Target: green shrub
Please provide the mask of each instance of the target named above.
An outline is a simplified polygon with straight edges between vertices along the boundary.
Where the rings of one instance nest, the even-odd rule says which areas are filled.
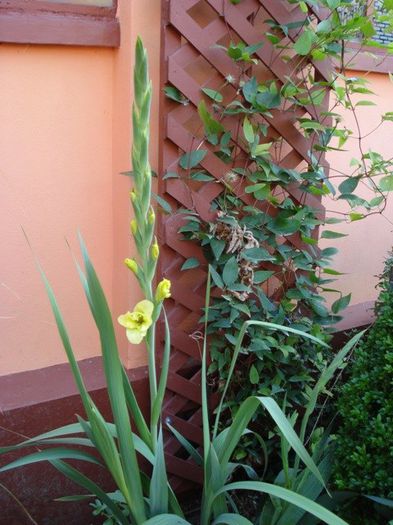
[[[380,282],[381,293],[376,305],[376,320],[365,339],[355,352],[349,380],[343,387],[338,406],[342,421],[337,436],[335,478],[338,488],[393,498],[393,492],[393,288],[393,253],[387,260]]]

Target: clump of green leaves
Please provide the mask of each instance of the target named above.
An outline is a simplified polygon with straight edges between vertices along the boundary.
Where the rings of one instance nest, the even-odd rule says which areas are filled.
[[[336,441],[336,457],[335,480],[339,489],[352,490],[360,493],[393,498],[393,331],[393,254],[386,261],[385,269],[380,282],[381,292],[376,305],[376,320],[363,343],[355,351],[349,379],[342,389],[338,405],[341,422]]]

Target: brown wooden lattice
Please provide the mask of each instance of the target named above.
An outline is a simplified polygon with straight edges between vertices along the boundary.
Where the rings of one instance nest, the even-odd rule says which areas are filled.
[[[168,313],[172,330],[172,350],[168,388],[169,392],[165,403],[164,414],[183,435],[197,445],[202,445],[200,394],[200,351],[197,331],[204,300],[206,277],[206,264],[200,246],[184,241],[178,231],[184,223],[184,215],[175,212],[180,208],[193,209],[205,220],[212,220],[211,203],[226,187],[221,183],[229,167],[213,153],[213,147],[205,142],[202,148],[209,151],[201,163],[206,171],[215,178],[215,182],[201,183],[186,178],[177,162],[183,153],[198,147],[203,136],[203,129],[197,111],[197,105],[204,96],[200,88],[207,87],[221,91],[226,101],[234,97],[235,90],[227,79],[239,77],[239,68],[217,44],[226,46],[232,41],[242,41],[249,45],[265,40],[264,46],[255,53],[260,63],[245,71],[261,80],[275,79],[280,86],[296,70],[299,83],[310,74],[315,80],[330,79],[330,65],[325,62],[313,63],[298,56],[287,62],[262,35],[269,30],[265,20],[272,19],[280,24],[301,20],[305,16],[298,8],[284,0],[243,0],[235,6],[228,0],[162,0],[162,88],[168,84],[174,86],[189,100],[188,104],[178,104],[163,96],[161,103],[161,136],[159,194],[171,204],[173,214],[161,216],[158,232],[161,250],[161,273],[172,281],[172,298],[168,303]],[[295,121],[300,117],[318,118],[318,113],[327,109],[328,100],[322,106],[305,108],[286,107],[271,111],[273,116],[265,119],[270,124],[268,141],[282,136],[280,152],[271,151],[272,157],[282,167],[295,169],[308,162],[310,142],[298,129]],[[175,489],[187,489],[194,482],[201,482],[201,471],[189,462],[177,440],[168,434],[166,448]],[[325,212],[319,198],[303,192],[294,184],[284,189],[276,187],[276,195],[290,196],[296,203],[306,204],[318,209],[322,218]],[[244,192],[244,182],[240,182],[232,189],[246,203],[255,205],[253,197]],[[270,264],[265,268],[277,270],[272,296],[277,297],[285,284],[279,280],[280,269]],[[179,270],[188,257],[196,257],[202,264],[197,268],[186,271]],[[223,125],[232,131],[232,144],[236,139],[236,119],[228,116]],[[296,233],[282,240],[299,248],[306,247]],[[162,180],[166,172],[177,172],[181,177]],[[274,216],[274,208],[263,202],[260,206]],[[298,37],[299,29],[289,31],[288,38],[294,40]],[[236,146],[241,152],[242,146],[239,140]],[[314,229],[313,236],[318,237],[318,231]]]

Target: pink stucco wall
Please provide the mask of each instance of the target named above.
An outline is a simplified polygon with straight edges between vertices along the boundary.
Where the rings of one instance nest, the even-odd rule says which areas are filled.
[[[349,235],[340,239],[321,241],[322,246],[336,246],[340,252],[334,257],[334,268],[346,274],[338,278],[337,287],[345,294],[352,293],[352,305],[375,300],[378,293],[375,287],[378,280],[376,276],[382,271],[384,259],[393,246],[393,194],[389,194],[387,202],[387,206],[383,215],[374,215],[360,221],[329,226],[329,228]],[[368,73],[369,88],[375,92],[376,96],[360,96],[360,99],[368,99],[375,102],[377,106],[358,106],[357,109],[362,135],[366,135],[379,125],[383,113],[393,110],[393,84],[387,74]],[[364,139],[363,146],[365,153],[369,149],[379,152],[386,158],[391,158],[393,154],[393,122],[386,122],[374,133]],[[328,159],[332,168],[348,173],[353,169],[349,165],[352,158],[359,158],[358,142],[356,138],[350,138],[345,146],[346,152],[342,153],[330,152]],[[348,206],[341,201],[333,201],[326,199],[325,203],[326,209],[338,211],[348,211]],[[370,191],[364,186],[360,185],[355,193],[365,198],[371,195]],[[345,117],[348,127],[357,135],[356,127],[349,113]],[[329,294],[329,301],[336,299],[337,295]],[[358,72],[348,72],[354,75],[365,75]],[[331,176],[338,175],[332,169]]]
[[[142,36],[149,51],[154,84],[158,84],[159,58],[159,0],[144,3],[121,0],[119,10],[122,32],[122,44],[119,50],[73,47],[6,45],[0,47],[1,74],[0,95],[0,206],[2,218],[0,222],[0,375],[47,366],[65,361],[43,286],[34,263],[32,254],[22,234],[24,229],[56,292],[71,334],[78,359],[98,355],[98,339],[82,293],[66,238],[77,254],[76,232],[81,231],[86,241],[115,314],[122,313],[136,298],[136,287],[121,262],[132,250],[128,237],[129,206],[128,201],[129,180],[118,173],[130,168],[129,152],[131,143],[130,122],[132,50],[137,33]],[[121,332],[121,351],[127,366],[138,366],[146,361],[143,348],[128,348]],[[153,129],[157,128],[157,106],[153,107]],[[152,146],[153,164],[157,156],[157,139]]]
[[[140,297],[131,275],[123,267],[122,260],[133,253],[128,224],[130,216],[128,197],[129,179],[118,174],[130,168],[130,110],[132,98],[132,50],[137,34],[141,34],[148,49],[155,94],[152,113],[152,165],[156,167],[158,142],[158,95],[160,56],[160,0],[137,2],[119,1],[122,42],[119,50],[73,47],[4,45],[0,47],[1,72],[0,95],[0,206],[2,218],[0,225],[0,375],[39,368],[66,361],[59,341],[46,296],[30,251],[22,232],[23,228],[55,289],[72,337],[78,359],[98,355],[98,339],[80,287],[66,237],[77,254],[76,234],[79,229],[85,238],[116,317]],[[353,293],[353,305],[375,298],[375,274],[380,271],[385,254],[392,244],[391,223],[379,216],[348,225],[344,224],[334,228],[349,233],[348,237],[324,244],[337,246],[341,252],[335,257],[334,267],[347,274],[338,280],[340,290]],[[387,75],[369,74],[372,86],[378,94],[378,107],[364,107],[359,109],[365,133],[378,123],[380,113],[392,110],[393,86]],[[393,124],[388,123],[369,139],[369,145],[390,156],[393,140]],[[129,368],[146,363],[144,349],[127,346],[122,330],[119,334],[122,357]],[[347,154],[330,154],[330,163],[338,169],[346,167],[356,146],[351,140]],[[393,202],[389,203],[386,215],[393,222]],[[338,209],[339,203],[326,203],[328,208]]]

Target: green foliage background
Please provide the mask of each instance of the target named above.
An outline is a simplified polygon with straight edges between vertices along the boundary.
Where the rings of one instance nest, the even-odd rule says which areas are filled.
[[[393,255],[389,256],[380,283],[381,291],[376,308],[376,320],[363,343],[356,349],[348,382],[342,388],[338,406],[341,419],[341,424],[336,441],[336,457],[335,482],[340,489],[349,489],[357,492],[393,498]]]

